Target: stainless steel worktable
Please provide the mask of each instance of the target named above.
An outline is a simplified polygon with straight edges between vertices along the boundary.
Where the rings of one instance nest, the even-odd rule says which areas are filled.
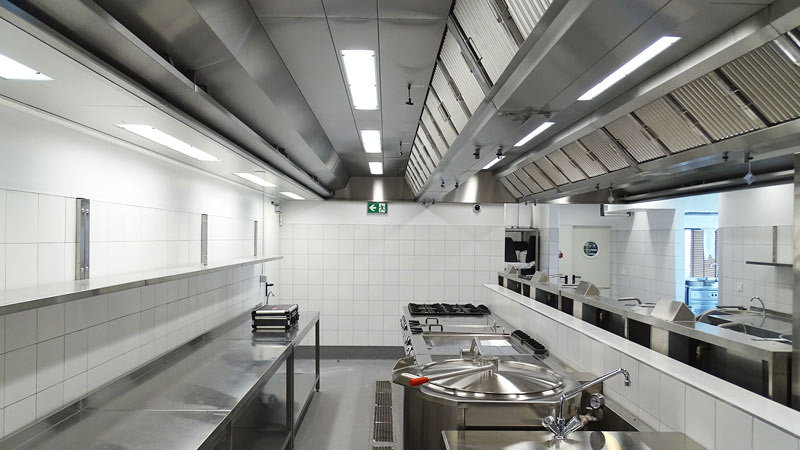
[[[559,441],[554,439],[552,433],[545,431],[453,431],[449,430],[442,432],[446,450],[547,450],[551,449],[570,450],[704,450],[702,446],[687,437],[683,433],[673,432],[620,432],[580,431],[570,434],[567,440]]]
[[[233,423],[275,375],[280,375],[285,385],[286,418],[293,417],[290,426],[281,433],[262,433],[257,437],[260,442],[272,440],[276,448],[292,447],[295,432],[294,425],[298,415],[294,408],[294,349],[312,328],[319,329],[319,312],[302,312],[299,325],[288,332],[253,333],[249,313],[188,343],[150,364],[146,368],[111,384],[78,403],[83,408],[65,416],[63,411],[8,440],[0,442],[0,449],[38,449],[42,450],[87,449],[143,450],[216,448],[221,442],[224,448],[229,448]],[[309,374],[313,382],[308,387],[308,399],[299,399],[302,411],[307,407],[314,389],[318,390],[319,374]],[[287,376],[277,373],[285,362]],[[317,340],[317,366],[319,357]]]

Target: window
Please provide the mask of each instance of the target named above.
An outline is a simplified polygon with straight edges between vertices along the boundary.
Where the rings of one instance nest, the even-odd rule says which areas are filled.
[[[706,241],[706,233],[710,233],[712,230],[694,229],[686,229],[687,255],[687,277],[700,278],[705,277],[716,278],[718,274],[716,262],[718,239],[718,234],[715,229],[710,241]]]

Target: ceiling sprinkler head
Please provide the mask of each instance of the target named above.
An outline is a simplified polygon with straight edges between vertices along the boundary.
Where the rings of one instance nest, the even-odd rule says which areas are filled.
[[[498,148],[496,152],[496,156],[497,158],[501,158],[503,155],[503,150],[501,146],[500,148]]]
[[[413,106],[414,104],[411,98],[411,84],[409,83],[407,84],[408,94],[408,98],[405,104],[409,106]]]
[[[446,181],[442,180],[440,186],[441,188],[445,188],[445,182]]]
[[[476,148],[473,153],[474,158],[476,159],[480,159],[480,148]]]
[[[454,185],[455,188],[457,189],[459,187],[459,183],[457,180]]]

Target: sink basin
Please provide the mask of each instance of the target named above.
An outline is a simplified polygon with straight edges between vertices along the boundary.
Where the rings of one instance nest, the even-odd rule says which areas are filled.
[[[510,335],[504,334],[475,334],[471,335],[435,333],[436,334],[423,334],[423,338],[428,352],[432,355],[459,355],[460,350],[469,348],[474,337],[478,338],[481,344],[482,350],[484,355],[488,355],[499,356],[508,355],[512,356],[529,353],[511,339]]]

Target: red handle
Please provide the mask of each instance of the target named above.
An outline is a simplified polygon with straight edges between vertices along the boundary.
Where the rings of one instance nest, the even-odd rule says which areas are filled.
[[[409,385],[412,386],[417,386],[429,382],[429,378],[427,377],[417,377],[419,378],[414,378],[409,381]]]

